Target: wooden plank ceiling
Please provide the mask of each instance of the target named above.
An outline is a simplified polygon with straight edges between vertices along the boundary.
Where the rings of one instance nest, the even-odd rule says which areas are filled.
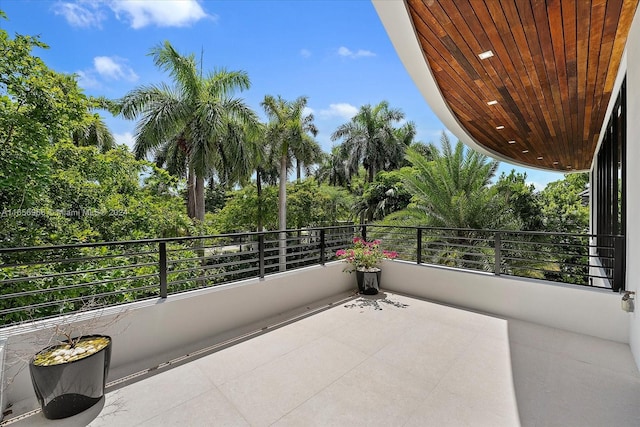
[[[419,42],[443,96],[460,123],[479,144],[504,156],[535,167],[560,171],[589,169],[613,87],[619,65],[638,0],[406,0]],[[477,55],[490,50],[494,56],[483,60]]]

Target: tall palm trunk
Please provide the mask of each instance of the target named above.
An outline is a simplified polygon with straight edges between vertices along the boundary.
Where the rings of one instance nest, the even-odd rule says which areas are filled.
[[[187,187],[187,212],[188,216],[192,219],[196,217],[196,210],[195,179],[195,175],[192,168],[190,166],[188,170]]]
[[[195,218],[203,223],[205,216],[205,196],[204,198],[205,190],[205,182],[204,177],[196,176],[195,181]]]
[[[280,229],[279,238],[279,271],[286,271],[286,227],[286,194],[287,172],[287,154],[281,156],[280,163],[279,192],[279,231]]]
[[[257,208],[258,213],[257,224],[257,231],[262,232],[264,227],[263,222],[264,222],[263,217],[263,208],[262,191],[261,168],[257,168],[256,175],[256,185],[258,205]]]
[[[296,159],[296,180],[299,182],[301,179],[301,164],[300,160]]]
[[[205,221],[204,220],[205,209],[204,196],[205,182],[204,177],[198,176],[196,173],[195,182],[195,218],[201,222]],[[199,248],[197,251],[198,256],[201,260],[201,264],[203,267],[207,265],[206,252],[204,245],[205,244],[204,240],[197,239],[193,242]],[[198,286],[202,287],[206,285],[206,272],[203,268],[199,273],[200,279],[198,279]],[[204,234],[201,230],[199,234]]]

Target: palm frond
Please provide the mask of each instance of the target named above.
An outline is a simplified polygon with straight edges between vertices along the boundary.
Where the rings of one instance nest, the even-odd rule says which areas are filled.
[[[193,99],[197,99],[202,86],[202,83],[198,73],[197,66],[194,55],[184,56],[178,53],[168,40],[163,43],[157,45],[151,49],[149,55],[153,58],[155,65],[162,70],[169,73],[171,77],[175,80],[180,88],[186,93],[188,98]]]

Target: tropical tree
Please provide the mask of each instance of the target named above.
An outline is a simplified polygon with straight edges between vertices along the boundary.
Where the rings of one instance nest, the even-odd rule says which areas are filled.
[[[263,195],[263,183],[275,185],[279,175],[277,153],[274,146],[268,143],[267,138],[267,126],[261,123],[252,129],[246,132],[246,139],[253,151],[250,157],[252,161],[252,172],[255,172],[256,180],[257,206],[257,231],[263,231],[265,220],[266,211],[265,206],[265,199]]]
[[[513,228],[513,215],[504,212],[503,199],[498,192],[490,183],[499,164],[480,153],[465,148],[460,141],[453,147],[444,132],[441,139],[442,152],[432,145],[433,160],[429,160],[413,149],[407,149],[407,158],[414,167],[401,169],[402,180],[405,188],[412,195],[410,205],[405,209],[393,213],[385,218],[384,223],[392,225],[407,225],[445,228],[441,230],[434,230],[432,235],[423,242],[424,256],[432,256],[432,262],[461,267],[471,266],[492,269],[493,248],[488,245],[486,233],[472,231],[471,229]],[[477,250],[469,250],[472,245]]]
[[[306,97],[300,97],[293,101],[287,101],[280,96],[276,97],[268,95],[263,100],[262,105],[269,120],[266,133],[267,139],[273,150],[279,156],[279,211],[278,220],[280,233],[279,242],[280,268],[283,271],[286,267],[286,202],[286,185],[288,174],[288,168],[296,148],[304,144],[305,135],[317,135],[317,129],[314,124],[312,114],[303,114],[308,101]]]
[[[416,132],[417,134],[415,123],[410,121],[398,128],[394,129],[394,138],[395,142],[388,145],[387,159],[382,169],[388,171],[398,169],[406,165],[405,151],[407,147],[414,146],[421,143],[415,140]]]
[[[116,147],[115,138],[101,116],[96,113],[92,114],[88,114],[85,120],[72,130],[72,140],[75,145],[80,146],[94,146],[104,153]]]
[[[157,67],[170,74],[173,80],[173,87],[165,84],[140,86],[127,94],[119,101],[119,111],[125,118],[132,119],[141,118],[136,127],[134,151],[136,157],[142,158],[153,152],[166,160],[172,159],[176,170],[186,171],[188,185],[188,213],[191,218],[204,220],[204,203],[205,179],[216,173],[227,179],[238,179],[250,167],[243,142],[244,128],[257,122],[255,114],[241,99],[231,96],[238,90],[248,89],[250,85],[249,76],[243,71],[228,71],[221,68],[203,77],[193,54],[186,56],[179,54],[169,42],[165,42],[151,49],[150,53]]]
[[[361,107],[359,111],[349,122],[339,126],[331,136],[332,141],[342,140],[342,149],[349,160],[349,174],[356,174],[361,163],[367,171],[367,182],[372,182],[376,173],[381,170],[386,170],[397,167],[404,157],[404,150],[407,145],[407,141],[412,139],[415,134],[415,127],[409,123],[402,128],[398,129],[393,126],[404,118],[404,114],[398,109],[391,108],[386,100],[372,107],[368,104]]]
[[[352,219],[353,215],[351,208],[353,204],[353,198],[345,189],[317,183],[313,177],[308,177],[300,181],[291,182],[287,184],[288,201],[288,228],[299,228],[311,225],[328,225]],[[273,229],[277,226],[278,217],[277,204],[277,186],[266,186],[262,196],[264,200],[264,210],[260,213],[260,203],[255,186],[246,186],[229,194],[229,198],[224,208],[220,210],[215,219],[216,226],[222,232],[249,231],[254,229],[262,214],[265,227]]]
[[[369,222],[375,220],[381,220],[386,216],[392,213],[403,209],[407,207],[411,199],[411,195],[406,189],[403,184],[401,171],[396,170],[387,172],[383,171],[377,174],[373,183],[368,184],[365,188],[362,195],[354,206],[354,210],[356,214],[366,217]]]
[[[332,186],[350,187],[350,178],[348,169],[347,160],[344,156],[340,146],[333,146],[330,153],[322,153],[319,166],[315,172],[315,176],[318,182],[325,182]]]
[[[407,149],[407,158],[414,167],[403,172],[403,180],[409,192],[413,194],[412,201],[413,208],[423,212],[424,225],[459,228],[490,228],[496,226],[500,218],[496,211],[498,204],[498,193],[489,186],[498,166],[498,162],[491,160],[486,156],[466,148],[459,140],[454,148],[444,132],[441,138],[442,153],[434,147],[434,160],[430,161],[412,149]]]
[[[540,194],[543,216],[546,229],[558,232],[573,233],[584,233],[588,232],[589,226],[589,207],[583,203],[581,193],[588,188],[589,182],[589,173],[573,173],[564,175],[564,179],[555,181],[548,184]]]
[[[428,160],[433,160],[434,156],[434,150],[437,150],[433,144],[430,144],[419,141],[414,141],[408,146],[421,155]],[[410,162],[406,159],[406,155],[404,161],[403,166],[410,166]]]
[[[69,130],[79,126],[87,116],[89,101],[78,86],[74,76],[58,73],[49,68],[40,58],[32,53],[33,49],[49,49],[38,37],[17,34],[11,39],[0,23],[0,205],[4,209],[29,208],[38,206],[46,192],[50,171],[50,159],[49,151],[53,143],[70,140]],[[5,15],[0,10],[0,20],[5,19]]]
[[[308,134],[304,134],[302,139],[292,146],[292,154],[295,160],[296,166],[296,180],[301,181],[301,174],[303,167],[307,176],[311,173],[311,166],[318,163],[322,157],[322,151],[319,144]]]
[[[496,189],[504,199],[504,209],[513,213],[514,217],[519,223],[518,230],[539,231],[544,228],[542,207],[540,193],[536,192],[534,185],[526,183],[527,173],[516,173],[514,169],[508,175],[502,173],[495,184]]]

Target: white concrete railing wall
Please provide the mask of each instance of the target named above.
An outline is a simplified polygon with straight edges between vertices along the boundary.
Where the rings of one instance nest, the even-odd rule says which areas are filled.
[[[323,266],[315,266],[270,276],[263,280],[253,279],[172,296],[165,300],[152,300],[127,305],[125,312],[121,308],[107,309],[97,322],[88,321],[87,333],[104,333],[113,337],[112,365],[109,380],[113,380],[157,365],[236,336],[271,325],[297,313],[304,313],[307,306],[318,306],[320,301],[335,297],[355,289],[355,277],[343,272],[344,264],[339,261]],[[382,285],[384,289],[461,307],[519,319],[621,342],[629,342],[629,315],[620,309],[620,296],[610,291],[584,288],[454,269],[416,264],[404,261],[386,261],[383,265]],[[10,328],[0,331],[0,342],[6,337],[4,378],[13,382],[0,396],[3,411],[8,405],[13,405],[14,415],[27,411],[37,406],[27,369],[16,372],[25,362],[16,363],[16,352],[30,355],[43,346],[31,337],[39,334],[51,336],[50,323],[42,322],[35,326]],[[81,325],[77,328],[85,333],[85,328]],[[110,321],[118,315],[117,323]]]
[[[385,261],[383,268],[382,287],[390,291],[395,291],[435,301],[497,315],[515,318],[539,324],[625,343],[629,343],[629,314],[622,311],[620,304],[620,295],[611,291],[545,282],[537,280],[504,276],[496,276],[490,273],[472,272],[444,267],[421,265],[404,261]]]
[[[83,333],[99,333],[110,335],[113,340],[111,366],[109,381],[146,369],[153,367],[189,353],[243,334],[269,326],[297,313],[305,313],[306,307],[356,289],[354,276],[343,273],[344,263],[334,262],[323,266],[314,266],[268,276],[263,279],[250,279],[226,285],[170,296],[165,300],[155,299],[104,310],[100,316],[87,321],[90,328],[79,324],[75,330]],[[0,400],[3,412],[8,404],[13,406],[14,414],[19,414],[38,407],[24,360],[42,347],[42,336],[52,337],[52,321],[47,321],[25,327],[15,327],[0,331],[0,343],[3,336],[7,336],[5,372],[5,382]],[[84,318],[92,316],[89,312]],[[117,321],[112,321],[117,315]]]

